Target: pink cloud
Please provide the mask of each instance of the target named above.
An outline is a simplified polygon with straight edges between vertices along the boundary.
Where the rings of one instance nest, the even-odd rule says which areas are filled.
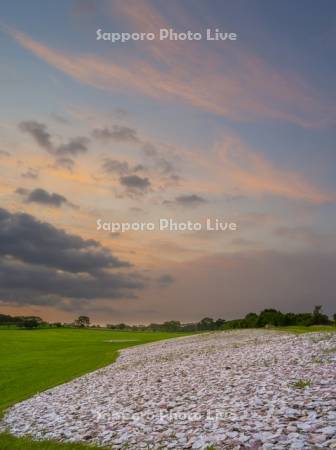
[[[228,182],[236,191],[246,195],[261,195],[263,194],[274,195],[292,199],[309,201],[317,204],[331,202],[336,201],[336,194],[326,192],[309,181],[301,174],[294,170],[290,170],[276,167],[274,164],[245,144],[239,138],[232,136],[228,136],[216,147],[216,156],[218,164],[225,172],[225,178]]]
[[[6,30],[17,42],[52,66],[80,82],[109,91],[133,91],[160,101],[176,101],[204,111],[214,113],[235,120],[281,119],[305,126],[323,126],[332,121],[333,108],[322,101],[318,94],[301,79],[297,75],[282,73],[274,69],[259,57],[243,50],[239,47],[231,48],[224,55],[197,42],[141,42],[142,50],[147,50],[148,57],[140,60],[136,57],[127,57],[127,52],[123,64],[98,57],[93,54],[75,54],[53,49],[21,32],[11,28]],[[119,12],[129,17],[134,24],[138,20],[140,25],[146,28],[151,22],[150,17],[156,17],[160,24],[168,26],[166,21],[152,8],[145,1],[133,4],[132,9],[121,7]],[[144,7],[146,9],[145,20],[142,13]]]
[[[336,201],[336,193],[328,191],[317,185],[298,170],[280,167],[246,143],[238,136],[226,131],[225,136],[217,143],[213,149],[209,148],[206,152],[199,152],[182,149],[180,151],[181,156],[193,166],[195,178],[184,181],[183,187],[201,194],[209,193],[214,195],[223,194],[234,198],[242,196],[248,198],[266,196],[275,196],[293,200],[300,200],[314,204],[332,203]]]

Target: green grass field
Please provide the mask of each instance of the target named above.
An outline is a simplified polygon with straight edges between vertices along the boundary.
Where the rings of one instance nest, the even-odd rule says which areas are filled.
[[[4,413],[5,409],[15,403],[30,397],[35,394],[94,370],[112,363],[116,358],[120,349],[132,346],[183,335],[187,333],[149,332],[122,332],[105,330],[85,329],[46,329],[30,330],[0,329],[0,415]],[[18,439],[6,434],[0,434],[0,450],[51,450],[55,449],[72,450],[86,449],[91,447],[74,444],[60,444],[53,442],[37,442],[27,439]],[[129,342],[105,342],[110,340],[129,340]]]
[[[336,330],[336,326],[332,325],[313,325],[311,326],[293,326],[281,327],[275,328],[275,330],[284,331],[293,333],[298,334],[314,332],[335,332]]]

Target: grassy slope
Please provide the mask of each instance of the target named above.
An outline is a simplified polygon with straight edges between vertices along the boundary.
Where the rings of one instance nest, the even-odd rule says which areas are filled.
[[[97,447],[80,444],[76,444],[70,443],[69,444],[56,442],[57,441],[35,441],[29,438],[16,438],[11,435],[3,432],[0,436],[0,449],[3,450],[95,450],[103,450],[103,447]]]
[[[135,345],[183,335],[186,333],[144,332],[119,332],[103,330],[64,329],[18,330],[0,330],[0,416],[7,407],[17,402],[30,397],[36,393],[70,380],[81,375],[107,365],[115,360],[120,349]],[[0,450],[8,450],[30,449],[32,450],[71,449],[75,450],[88,447],[73,444],[63,445],[45,441],[38,443],[25,439],[17,439],[5,434],[0,434]],[[117,339],[127,339],[135,341],[114,343],[104,341]]]
[[[276,330],[285,331],[294,333],[299,334],[303,333],[316,332],[332,331],[335,332],[336,330],[336,326],[330,325],[314,325],[309,327],[305,326],[297,326],[279,327],[274,329]]]

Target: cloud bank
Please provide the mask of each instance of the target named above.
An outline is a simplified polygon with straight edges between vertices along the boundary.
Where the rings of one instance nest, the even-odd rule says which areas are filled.
[[[84,239],[79,236],[68,233],[47,223],[40,222],[31,215],[23,213],[12,213],[4,209],[0,209],[0,299],[3,304],[26,305],[55,305],[60,308],[70,309],[76,307],[76,302],[83,300],[85,302],[101,299],[118,299],[126,297],[135,297],[138,290],[143,288],[144,284],[140,276],[130,271],[130,264],[117,258],[97,241]]]

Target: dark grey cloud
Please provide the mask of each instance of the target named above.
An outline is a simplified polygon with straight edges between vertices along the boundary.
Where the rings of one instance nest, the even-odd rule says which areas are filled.
[[[87,137],[80,136],[72,138],[66,143],[57,146],[53,144],[51,134],[49,133],[45,124],[36,121],[30,120],[32,121],[24,121],[19,124],[19,129],[24,132],[30,134],[39,145],[48,152],[57,156],[63,156],[70,155],[75,156],[79,154],[87,152],[90,141]]]
[[[10,157],[11,155],[8,151],[2,150],[0,148],[0,156]]]
[[[193,206],[198,205],[204,203],[206,203],[206,200],[202,197],[199,196],[195,194],[190,194],[192,195],[182,195],[175,198],[175,201],[179,204],[180,204],[184,206]]]
[[[151,184],[148,178],[144,178],[140,177],[137,175],[128,175],[130,176],[126,176],[120,177],[120,184],[131,190],[141,191],[145,191],[149,188]]]
[[[107,298],[105,297],[115,298],[119,296],[121,289],[133,289],[141,287],[142,284],[137,277],[133,277],[133,282],[128,276],[124,276],[119,273],[115,274],[102,271],[92,274],[78,273],[74,274],[66,271],[57,271],[47,267],[27,264],[13,260],[4,258],[0,260],[1,265],[0,270],[1,288],[13,289],[24,286],[25,288],[44,292],[49,295],[59,295],[71,298]]]
[[[43,304],[55,304],[62,307],[76,300],[82,299],[91,300],[102,298],[111,298],[134,297],[137,290],[143,288],[143,280],[135,273],[126,273],[125,268],[131,267],[128,263],[120,260],[95,240],[88,240],[74,234],[70,234],[47,223],[41,222],[29,214],[21,213],[11,213],[4,209],[0,209],[0,301],[4,303],[30,304],[34,305]],[[114,271],[123,268],[122,272]]]
[[[4,258],[0,260],[0,304],[33,305],[40,305],[55,306],[62,309],[75,309],[78,301],[84,301],[100,299],[134,298],[136,291],[143,288],[143,283],[141,279],[131,274],[127,275],[119,273],[107,273],[103,271],[97,272],[89,275],[80,273],[74,275],[68,272],[59,271],[43,266],[35,266]]]
[[[73,159],[69,157],[60,157],[55,160],[55,162],[54,167],[59,168],[63,168],[71,172],[74,169],[75,163]]]
[[[63,196],[59,194],[55,193],[49,193],[45,190],[41,188],[36,188],[30,192],[26,199],[27,202],[32,202],[45,204],[57,207],[63,206],[61,205],[64,204],[68,203],[67,199]]]
[[[107,158],[103,161],[102,169],[105,173],[110,174],[113,176],[117,176],[119,181],[120,185],[124,188],[122,192],[117,192],[118,197],[128,196],[132,198],[141,195],[145,195],[151,187],[151,183],[148,177],[143,177],[138,175],[138,173],[143,173],[148,171],[147,167],[141,164],[137,164],[132,166],[126,161],[119,160]]]
[[[85,240],[78,236],[70,234],[47,223],[40,222],[31,215],[24,213],[20,213],[12,214],[4,209],[0,209],[0,256],[10,255],[25,262],[35,264],[43,264],[52,267],[72,272],[91,272],[101,268],[114,267],[128,267],[127,263],[121,261],[104,248],[95,240]]]
[[[123,176],[130,174],[131,170],[129,165],[127,161],[123,161],[107,158],[106,158],[103,163],[102,167],[105,172],[113,173],[118,175]]]
[[[16,193],[22,195],[27,203],[38,203],[54,207],[60,207],[64,204],[71,206],[73,206],[65,197],[59,194],[55,193],[49,193],[45,190],[41,188],[37,188],[31,191],[21,188],[16,189]]]
[[[114,125],[110,128],[104,127],[106,128],[99,128],[93,129],[92,134],[93,137],[100,140],[106,140],[104,141],[110,140],[118,142],[122,142],[139,143],[140,139],[138,138],[136,130],[132,128],[125,126]]]
[[[187,195],[182,195],[178,196],[173,200],[167,200],[163,201],[163,204],[168,205],[179,205],[185,207],[193,207],[198,206],[207,202],[204,198],[198,195],[194,194],[191,194]]]
[[[132,170],[134,171],[132,172],[145,172],[149,169],[147,167],[142,164],[138,164],[134,166]]]
[[[114,160],[115,159],[105,160],[103,167],[103,170],[111,172],[119,173],[119,175],[130,175],[135,172],[152,170],[164,177],[165,177],[165,183],[168,176],[171,182],[178,182],[180,178],[175,167],[176,157],[168,159],[165,153],[157,148],[152,142],[145,142],[140,139],[136,130],[132,128],[125,126],[114,125],[112,128],[97,128],[92,131],[92,136],[97,139],[103,141],[108,141],[136,143],[140,144],[140,150],[144,156],[145,164],[139,164],[131,168],[127,162]]]
[[[136,164],[134,167],[130,166],[128,162],[109,158],[105,158],[103,162],[102,167],[103,171],[109,173],[116,174],[120,176],[132,175],[138,172],[145,172],[148,170],[147,169],[144,165],[140,164]]]
[[[75,156],[82,153],[86,153],[88,149],[89,142],[90,142],[88,138],[79,136],[80,137],[71,138],[68,143],[59,146],[54,150],[56,150],[56,154],[61,155],[70,155]]]
[[[37,179],[39,175],[39,171],[33,168],[29,168],[26,172],[22,173],[21,176],[22,178],[33,179]]]
[[[24,121],[19,124],[19,129],[24,132],[30,134],[40,146],[49,152],[53,153],[54,149],[51,140],[51,134],[47,131],[47,127],[45,124],[32,120],[30,121]]]

